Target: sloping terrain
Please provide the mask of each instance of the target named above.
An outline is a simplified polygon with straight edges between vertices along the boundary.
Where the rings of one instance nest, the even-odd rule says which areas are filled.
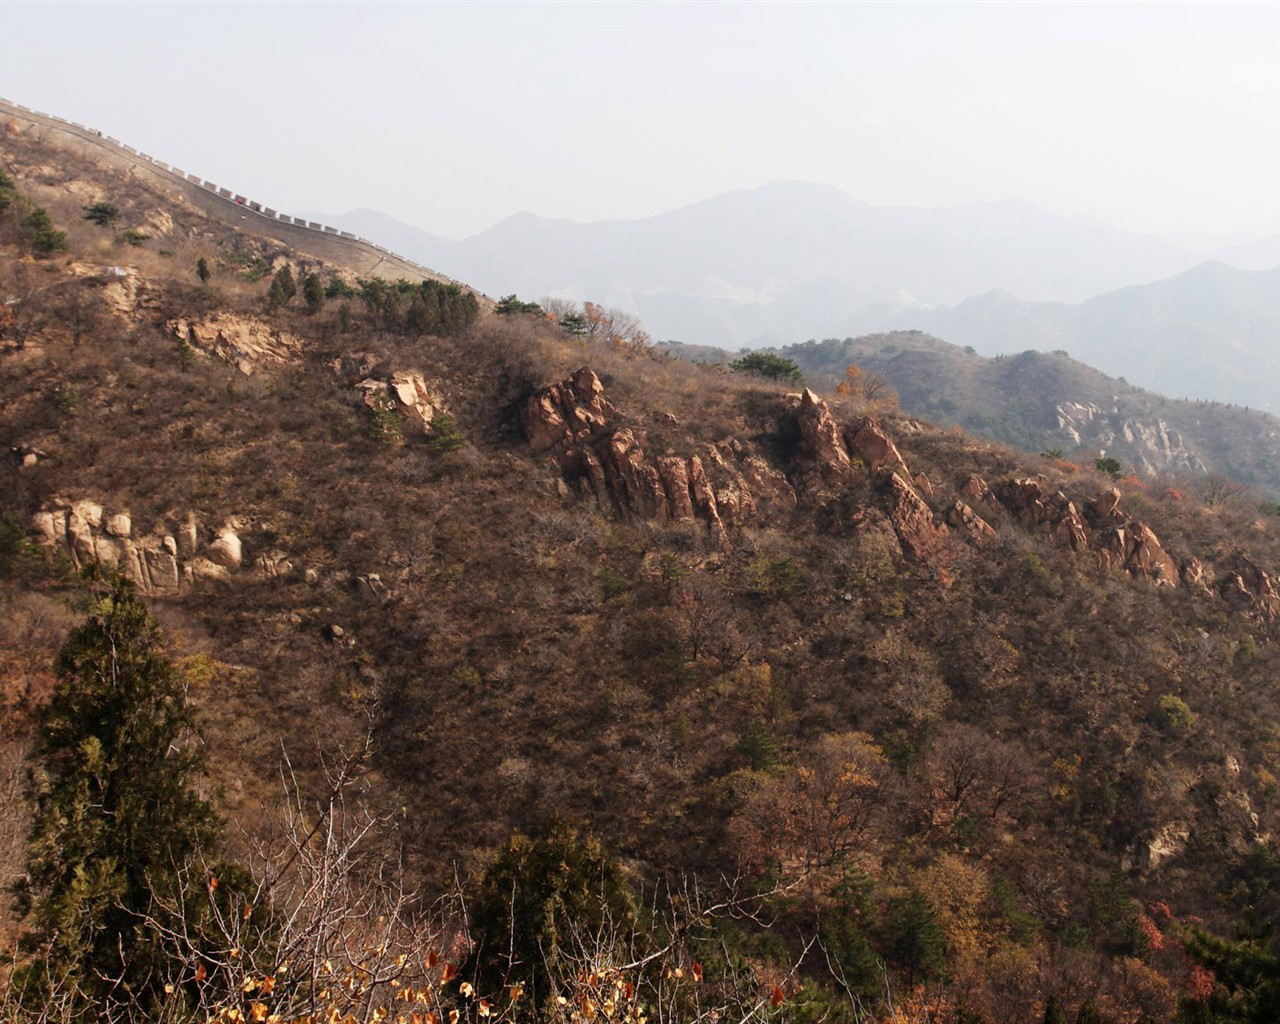
[[[788,886],[766,915],[725,923],[708,946],[708,974],[740,963],[782,1019],[891,1019],[885,993],[931,999],[941,1019],[1030,1020],[1052,996],[1118,1020],[1170,1020],[1200,982],[1178,938],[1191,917],[1222,933],[1276,907],[1280,536],[1250,505],[1120,484],[1090,470],[1033,458],[849,398],[786,389],[630,349],[588,343],[535,316],[487,314],[456,291],[376,282],[213,219],[128,173],[76,157],[23,130],[0,135],[0,158],[24,202],[44,208],[68,246],[40,254],[29,211],[0,221],[0,278],[8,295],[0,376],[0,515],[4,520],[4,703],[11,765],[47,688],[75,567],[114,562],[149,597],[199,707],[221,810],[249,834],[268,827],[282,743],[306,785],[321,789],[318,759],[372,731],[374,766],[362,798],[395,822],[389,846],[414,879],[435,890],[483,869],[514,827],[538,832],[553,818],[587,821],[638,886],[690,872]],[[313,303],[283,290],[284,270],[325,285]],[[82,219],[100,203],[116,207],[114,226]],[[6,849],[21,858],[20,821],[9,821]]]
[[[929,310],[907,310],[852,319],[840,329],[856,334],[890,328],[921,329],[959,345],[970,345],[987,356],[1033,349],[1041,351],[1066,350],[1071,356],[1114,376],[1122,376],[1136,385],[1176,397],[1229,402],[1275,413],[1280,373],[1280,270],[1241,270],[1221,262],[1206,262],[1169,279],[1122,288],[1075,304],[1025,301],[1007,292],[990,292],[953,306]]]
[[[789,346],[777,351],[794,361],[814,380],[835,388],[851,363],[882,376],[895,388],[903,410],[1035,453],[1056,449],[1072,461],[1088,464],[1101,455],[1117,459],[1125,471],[1149,481],[1160,475],[1177,486],[1193,490],[1221,476],[1256,486],[1267,497],[1280,496],[1280,421],[1267,413],[1219,403],[1171,399],[1106,375],[1060,352],[1031,351],[990,358],[914,330]],[[693,358],[718,358],[711,353],[689,353]]]

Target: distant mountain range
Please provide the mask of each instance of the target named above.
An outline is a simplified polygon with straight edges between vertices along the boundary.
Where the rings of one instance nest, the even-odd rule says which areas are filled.
[[[1155,237],[1120,229],[1093,218],[1056,216],[1021,200],[934,208],[872,206],[828,185],[780,180],[757,188],[733,191],[650,218],[577,223],[517,213],[476,236],[453,242],[369,210],[311,215],[373,239],[430,266],[442,265],[492,294],[518,293],[531,299],[547,294],[590,299],[638,313],[657,337],[715,344],[752,345],[828,333],[854,312],[881,303],[927,306],[953,304],[998,287],[1031,300],[1078,301],[1103,291],[1176,273],[1196,260]]]
[[[940,208],[878,207],[860,201],[831,186],[780,180],[754,189],[736,190],[650,218],[577,223],[521,213],[465,240],[444,239],[370,210],[310,215],[363,236],[497,296],[514,292],[529,300],[549,296],[592,300],[637,314],[655,338],[736,348],[786,344],[805,339],[917,328],[986,353],[1063,349],[1108,373],[1168,394],[1217,399],[1270,409],[1280,407],[1280,273],[1280,234],[1220,250],[1222,262],[1092,218],[1058,216],[1023,201],[972,203]]]

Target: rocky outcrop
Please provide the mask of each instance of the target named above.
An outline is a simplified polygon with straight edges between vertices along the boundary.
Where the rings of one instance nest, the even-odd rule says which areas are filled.
[[[945,525],[935,524],[932,512],[926,502],[896,473],[886,471],[883,477],[887,486],[889,519],[899,540],[904,555],[912,561],[925,562],[935,562],[941,553],[949,532]]]
[[[1137,467],[1140,474],[1149,477],[1161,471],[1207,472],[1201,457],[1189,449],[1183,437],[1161,420],[1148,421],[1125,415],[1115,402],[1107,410],[1093,403],[1064,402],[1056,407],[1057,428],[1064,442],[1074,448],[1082,447],[1114,456]]]
[[[367,378],[360,381],[356,386],[362,394],[365,404],[375,411],[391,408],[395,409],[407,423],[418,432],[425,432],[436,417],[447,411],[445,401],[438,391],[429,386],[422,374],[417,370],[397,371],[386,380]]]
[[[544,389],[527,401],[522,417],[522,425],[531,448],[535,454],[586,443],[596,434],[604,430],[609,419],[617,411],[603,398],[604,388],[596,374],[587,367],[582,367],[567,380]]]
[[[1048,533],[1060,544],[1077,551],[1089,547],[1090,535],[1084,520],[1073,502],[1061,490],[1047,495],[1040,481],[1032,478],[1017,478],[1003,483],[999,488],[997,498],[1022,526],[1028,529]]]
[[[201,552],[194,513],[189,513],[180,527],[172,531],[162,526],[147,534],[138,535],[133,518],[123,511],[108,515],[101,504],[86,499],[72,502],[61,501],[32,517],[32,534],[39,544],[64,552],[78,569],[94,563],[121,570],[146,595],[176,594],[195,580],[227,578],[242,565],[243,553],[239,522],[231,518],[216,534],[213,540]],[[288,562],[277,552],[269,576],[279,576]]]
[[[879,423],[870,417],[863,417],[852,430],[848,431],[845,436],[850,451],[859,458],[872,474],[885,470],[901,474],[906,482],[911,480],[910,473],[898,448],[883,430]]]
[[[729,528],[760,522],[782,509],[795,507],[795,495],[785,477],[733,439],[706,446],[703,453],[685,456],[669,453],[650,459],[644,449],[645,442],[635,427],[621,425],[621,414],[605,399],[603,385],[591,369],[582,367],[567,380],[548,386],[528,399],[520,420],[532,451],[550,456],[565,483],[594,499],[598,507],[623,517],[675,523],[701,521],[718,547],[729,547]]]
[[[971,544],[978,548],[990,548],[999,544],[999,536],[995,529],[980,516],[969,506],[957,498],[947,512],[945,521]]]
[[[1270,574],[1247,558],[1239,557],[1219,583],[1219,594],[1232,606],[1265,622],[1273,622],[1280,618],[1280,579]]]
[[[266,366],[278,366],[297,361],[304,345],[300,338],[275,328],[265,321],[232,313],[220,312],[200,320],[179,318],[168,321],[167,327],[176,338],[187,343],[198,353],[215,355],[247,376]]]
[[[818,490],[828,486],[842,486],[852,477],[853,467],[839,426],[826,403],[807,387],[801,395],[797,418],[801,441],[795,460],[795,479],[805,491]]]
[[[1149,871],[1157,870],[1162,864],[1184,853],[1191,836],[1191,830],[1185,823],[1173,822],[1164,826],[1146,843],[1143,867]]]
[[[1181,579],[1176,564],[1163,548],[1155,534],[1145,525],[1135,520],[1125,525],[1107,528],[1099,532],[1096,543],[1104,563],[1110,567],[1123,569],[1132,575],[1144,577],[1160,585],[1176,586]]]

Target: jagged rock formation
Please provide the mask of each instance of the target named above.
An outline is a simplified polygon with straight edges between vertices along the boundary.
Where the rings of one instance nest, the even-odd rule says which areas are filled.
[[[1238,556],[1236,562],[1220,581],[1217,590],[1229,604],[1268,622],[1273,622],[1280,617],[1280,579],[1268,573],[1249,559]]]
[[[176,338],[185,341],[198,353],[215,355],[247,376],[252,374],[263,365],[282,365],[295,361],[305,345],[301,339],[256,318],[221,312],[197,321],[180,318],[169,321],[166,326]]]
[[[731,438],[705,447],[702,454],[666,454],[650,460],[633,428],[621,425],[619,411],[604,398],[604,387],[594,372],[583,366],[565,381],[550,385],[529,399],[522,412],[522,426],[534,454],[550,454],[566,483],[593,497],[600,508],[626,516],[666,522],[703,521],[717,544],[727,548],[729,527],[748,525],[796,504],[795,494],[785,477]]]
[[[429,387],[421,372],[413,370],[395,372],[385,381],[368,378],[362,380],[355,386],[361,391],[366,405],[376,411],[393,407],[419,432],[426,430],[437,416],[447,411],[443,396]]]
[[[121,570],[145,595],[175,595],[198,579],[226,579],[243,562],[242,524],[233,517],[215,531],[213,539],[201,552],[195,514],[190,512],[180,527],[171,531],[163,527],[141,537],[136,533],[131,515],[121,512],[108,515],[101,504],[90,500],[57,501],[51,509],[36,513],[31,524],[37,542],[66,553],[78,569],[93,563]],[[293,569],[283,553],[275,552],[257,559],[265,575],[279,576]]]
[[[826,486],[842,486],[853,476],[853,466],[839,426],[831,414],[827,404],[807,388],[802,393],[797,418],[801,436],[801,443],[793,468],[793,478],[804,491],[817,491]]]
[[[602,382],[585,366],[566,380],[546,387],[529,399],[521,413],[524,432],[534,453],[551,455],[563,483],[595,498],[598,507],[619,515],[665,522],[703,521],[718,546],[728,548],[734,528],[773,521],[797,505],[797,496],[834,508],[857,477],[873,479],[879,507],[844,508],[840,527],[855,535],[891,532],[892,543],[878,545],[909,561],[928,565],[944,577],[956,541],[986,551],[1000,546],[1003,523],[1048,535],[1059,547],[1094,555],[1105,566],[1163,586],[1183,586],[1218,595],[1244,612],[1269,621],[1280,619],[1280,580],[1244,559],[1219,579],[1196,558],[1179,565],[1150,528],[1121,509],[1121,491],[1112,487],[1080,506],[1061,490],[1047,488],[1043,478],[1017,477],[990,484],[974,473],[949,494],[922,475],[915,475],[882,424],[867,416],[843,430],[826,403],[810,390],[791,397],[799,440],[786,475],[733,439],[706,446],[697,454],[647,457],[637,427],[621,425],[622,415],[605,397]]]
[[[1064,402],[1056,406],[1057,427],[1064,441],[1072,447],[1093,449],[1105,454],[1114,452],[1125,461],[1131,461],[1142,475],[1150,477],[1161,471],[1183,470],[1198,473],[1208,472],[1201,458],[1189,450],[1182,436],[1163,421],[1143,422],[1132,416],[1123,416],[1115,403],[1110,410],[1105,410],[1094,403]]]

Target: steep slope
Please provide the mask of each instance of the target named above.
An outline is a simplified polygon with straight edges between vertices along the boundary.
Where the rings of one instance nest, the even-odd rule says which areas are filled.
[[[64,164],[60,149],[27,138],[0,151],[24,201],[44,203],[70,248],[35,260],[23,218],[0,215],[0,273],[42,283],[22,297],[71,295],[21,336],[5,323],[0,368],[0,497],[5,715],[16,736],[47,689],[59,600],[74,593],[71,568],[115,561],[147,590],[202,712],[223,809],[248,831],[269,830],[281,743],[312,793],[325,794],[318,755],[373,731],[375,760],[360,797],[385,816],[394,865],[433,887],[482,869],[513,828],[537,829],[549,818],[587,819],[640,884],[693,871],[791,887],[756,918],[722,922],[688,972],[738,971],[754,1002],[785,1015],[833,1016],[854,997],[887,1021],[886,990],[993,1020],[1036,1019],[1052,993],[1120,1019],[1170,1020],[1192,976],[1176,936],[1191,914],[1221,931],[1280,898],[1270,871],[1280,796],[1273,773],[1280,688],[1280,535],[1248,507],[1144,490],[860,404],[571,338],[537,317],[418,320],[411,312],[449,293],[419,286],[342,289],[315,308],[268,291],[272,269],[341,285],[346,271],[216,222],[109,167]],[[117,204],[120,230],[78,220],[85,204]],[[861,951],[870,974],[858,979],[829,965]],[[162,236],[133,246],[122,230],[150,224]],[[205,252],[213,275],[201,284],[190,267]],[[815,934],[835,961],[805,953]]]
[[[1167,280],[1125,288],[1075,304],[1027,302],[1006,293],[990,293],[949,308],[884,314],[851,320],[846,327],[858,333],[894,328],[917,328],[988,355],[1033,349],[1044,351],[1064,349],[1077,359],[1146,388],[1174,396],[1226,401],[1274,412],[1280,378],[1280,269],[1260,271],[1242,270],[1210,261]]]

